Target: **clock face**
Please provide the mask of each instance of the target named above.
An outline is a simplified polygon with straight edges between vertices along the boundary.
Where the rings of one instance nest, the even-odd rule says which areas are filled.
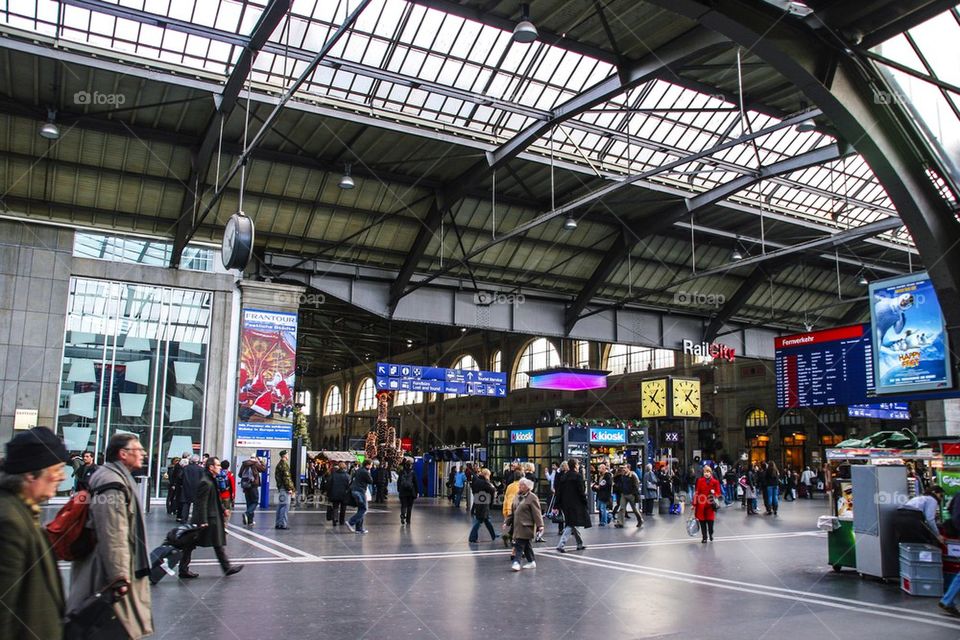
[[[641,381],[641,416],[644,418],[654,418],[667,417],[668,413],[667,396],[667,379],[655,379]]]
[[[699,418],[701,415],[700,381],[693,379],[672,379],[672,408],[673,416],[677,418]]]
[[[224,267],[228,269],[244,269],[248,263],[252,254],[254,235],[254,229],[252,220],[240,211],[230,217],[225,226],[223,239],[221,256]]]

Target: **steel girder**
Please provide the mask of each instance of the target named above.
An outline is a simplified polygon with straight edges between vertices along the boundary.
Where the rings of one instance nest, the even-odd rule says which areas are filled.
[[[954,213],[940,196],[926,170],[936,166],[902,106],[875,99],[876,95],[889,89],[867,63],[851,49],[825,43],[812,32],[791,24],[789,19],[736,0],[723,0],[708,3],[695,0],[646,0],[651,3],[690,19],[731,39],[765,61],[795,85],[814,104],[818,106],[840,134],[853,145],[869,165],[883,186],[913,238],[918,251],[936,289],[948,330],[954,340],[960,340],[960,226]]]
[[[214,114],[209,120],[199,146],[192,159],[192,167],[181,206],[170,264],[171,268],[178,268],[184,250],[193,233],[197,210],[202,194],[206,192],[206,179],[223,126],[235,106],[244,82],[251,70],[254,59],[290,8],[291,0],[271,0],[261,15],[218,97]]]
[[[644,237],[650,237],[691,216],[698,210],[731,196],[744,189],[765,179],[787,174],[841,158],[845,153],[835,144],[816,149],[792,158],[763,167],[757,174],[750,174],[742,176],[701,194],[687,199],[680,205],[665,212],[657,213],[654,220],[645,219],[636,224],[624,227],[623,233],[606,254],[582,290],[568,308],[565,325],[568,332],[573,328],[582,312],[606,280]]]
[[[422,220],[423,225],[410,248],[408,258],[391,290],[390,309],[395,310],[442,219],[467,192],[494,171],[514,158],[553,127],[621,94],[656,78],[672,66],[711,49],[728,46],[725,39],[708,30],[694,29],[630,66],[619,68],[618,72],[553,109],[547,117],[539,119],[496,149],[486,153],[486,164],[482,161],[476,163],[451,182],[440,199],[440,207]]]

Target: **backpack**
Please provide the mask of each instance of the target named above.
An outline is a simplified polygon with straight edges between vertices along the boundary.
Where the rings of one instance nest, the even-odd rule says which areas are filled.
[[[102,485],[92,492],[85,489],[76,492],[58,512],[53,520],[45,528],[46,536],[56,557],[60,560],[68,561],[79,560],[92,553],[96,545],[96,533],[86,526],[89,518],[89,506],[95,496],[111,490],[121,490],[128,501],[126,486],[122,483],[114,482]]]
[[[254,474],[252,465],[247,465],[243,470],[241,476],[241,489],[247,489],[254,487]]]
[[[226,472],[221,470],[216,478],[218,489],[221,493],[229,490]]]
[[[401,474],[398,484],[398,490],[402,490],[406,492],[411,492],[411,493],[415,491],[415,486],[412,472]]]

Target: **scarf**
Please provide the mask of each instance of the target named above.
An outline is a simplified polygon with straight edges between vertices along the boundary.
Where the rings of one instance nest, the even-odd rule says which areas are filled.
[[[134,522],[132,523],[134,540],[133,556],[134,564],[134,578],[142,578],[149,576],[151,571],[151,565],[144,525],[144,517],[137,490],[137,484],[129,470],[120,463],[116,462],[111,464],[122,477],[130,492],[130,498],[135,508]]]

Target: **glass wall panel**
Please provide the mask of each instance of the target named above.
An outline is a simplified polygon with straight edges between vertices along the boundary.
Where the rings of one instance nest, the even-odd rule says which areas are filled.
[[[88,449],[101,459],[111,436],[119,432],[135,433],[148,451],[147,466],[141,472],[149,478],[154,495],[164,495],[167,487],[160,479],[171,458],[184,452],[199,453],[202,441],[209,333],[211,294],[205,292],[72,277],[67,308],[58,423],[70,453],[78,454]]]

